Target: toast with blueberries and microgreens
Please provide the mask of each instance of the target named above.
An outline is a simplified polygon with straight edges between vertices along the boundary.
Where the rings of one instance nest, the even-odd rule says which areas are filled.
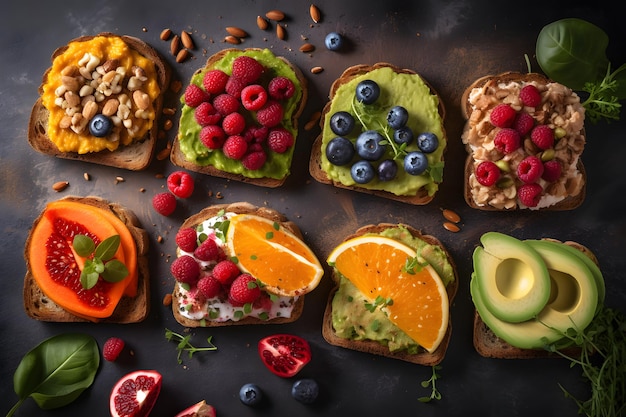
[[[307,82],[299,68],[289,62],[286,58],[274,55],[269,49],[250,48],[241,50],[232,48],[223,50],[209,57],[204,67],[195,72],[181,99],[182,109],[178,134],[173,146],[170,158],[174,164],[192,171],[267,187],[277,187],[283,184],[289,175],[298,133],[298,119],[306,103],[308,93]]]
[[[331,86],[328,103],[324,107],[320,123],[322,131],[313,145],[309,167],[310,174],[319,182],[416,205],[425,205],[433,199],[443,179],[444,158],[447,142],[444,126],[445,108],[436,91],[419,75],[410,69],[402,69],[388,63],[378,63],[374,65],[359,65],[347,68]]]
[[[323,274],[323,270],[313,251],[304,243],[299,227],[276,210],[265,207],[258,207],[245,202],[209,206],[185,220],[176,234],[177,256],[171,266],[171,273],[175,280],[172,307],[175,320],[187,327],[209,327],[250,324],[278,324],[292,322],[299,318],[303,309],[305,295],[317,287]]]

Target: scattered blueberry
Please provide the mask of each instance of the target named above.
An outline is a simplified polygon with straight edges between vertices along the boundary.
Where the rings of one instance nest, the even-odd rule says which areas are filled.
[[[336,32],[329,32],[325,38],[325,44],[326,48],[332,51],[335,51],[340,50],[343,44],[343,39],[342,35]]]
[[[375,102],[378,98],[380,94],[380,87],[375,81],[371,80],[364,80],[359,82],[356,88],[356,99],[361,102],[365,104],[371,104]]]
[[[428,161],[426,155],[422,152],[414,151],[409,153],[405,156],[404,163],[404,168],[407,173],[411,175],[419,175],[423,173],[428,166]]]
[[[361,184],[365,184],[373,180],[375,175],[375,170],[373,166],[367,161],[361,160],[352,165],[351,170],[351,176],[355,182]]]
[[[417,144],[422,152],[429,153],[433,152],[437,149],[439,142],[437,136],[433,133],[429,132],[425,132],[418,135],[417,140]]]
[[[107,136],[111,132],[113,125],[112,120],[108,117],[101,114],[97,114],[90,120],[89,125],[89,130],[91,134],[96,137],[103,137]]]
[[[380,133],[374,130],[369,130],[361,133],[357,138],[355,146],[357,154],[362,158],[371,161],[375,161],[381,158],[385,152],[387,146],[382,143],[385,139]]]
[[[384,181],[390,181],[394,179],[397,175],[398,167],[395,161],[391,159],[386,159],[379,164],[378,169],[378,176],[379,180]]]
[[[253,406],[257,405],[262,401],[263,394],[260,388],[256,385],[251,383],[247,383],[241,387],[239,394],[240,399],[242,403],[246,405]]]
[[[348,112],[344,111],[340,111],[333,114],[330,119],[330,128],[336,135],[341,136],[346,136],[351,132],[354,127],[355,123],[354,117]]]
[[[302,379],[295,382],[292,387],[291,393],[294,399],[304,404],[312,404],[317,398],[319,394],[319,387],[316,381],[312,379]]]
[[[387,115],[387,122],[389,126],[393,129],[398,129],[406,125],[408,118],[408,112],[405,107],[399,106],[393,106],[389,111]]]
[[[351,141],[345,138],[340,136],[332,139],[327,145],[325,153],[328,160],[334,165],[340,166],[348,164],[354,156],[355,152],[354,146]]]
[[[400,144],[408,144],[412,142],[414,137],[414,134],[411,128],[407,126],[403,126],[394,131],[393,139],[395,143]]]

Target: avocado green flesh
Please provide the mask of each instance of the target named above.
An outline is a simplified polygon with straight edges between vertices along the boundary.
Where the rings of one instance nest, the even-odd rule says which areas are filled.
[[[243,175],[250,178],[270,178],[281,179],[289,174],[295,145],[290,147],[285,153],[267,152],[267,160],[260,170],[247,170],[240,161],[231,159],[225,156],[221,150],[210,150],[198,139],[201,127],[196,121],[194,115],[194,109],[184,104],[184,94],[181,98],[182,107],[178,138],[181,150],[187,160],[202,166],[210,165],[222,171]],[[277,58],[269,49],[259,50],[232,51],[228,53],[217,63],[213,65],[210,69],[219,69],[230,75],[232,63],[236,57],[244,55],[253,57],[267,69],[258,84],[266,86],[270,79],[276,76],[283,76],[289,78],[297,88],[295,93],[289,100],[281,101],[284,111],[282,126],[291,132],[294,138],[297,139],[297,127],[291,119],[292,114],[296,111],[303,92],[297,76],[287,63]],[[208,69],[205,68],[192,76],[191,83],[201,86],[204,75]],[[252,123],[253,115],[246,111],[248,124]]]

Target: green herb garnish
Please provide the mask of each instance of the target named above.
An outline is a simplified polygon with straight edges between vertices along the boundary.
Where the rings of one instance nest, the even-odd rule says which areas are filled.
[[[202,351],[214,351],[218,349],[212,342],[212,335],[207,338],[208,347],[197,347],[193,346],[190,342],[191,335],[184,336],[171,330],[166,328],[165,331],[165,337],[168,341],[172,341],[177,342],[177,361],[180,365],[182,362],[181,356],[183,352],[187,352],[190,359],[192,358],[193,354]]]
[[[97,283],[100,276],[106,281],[114,283],[122,280],[128,276],[129,272],[126,266],[120,261],[113,258],[119,247],[121,241],[119,235],[114,235],[104,240],[97,247],[91,238],[85,235],[77,234],[73,240],[73,248],[77,255],[86,258],[84,262],[84,266],[80,276],[80,281],[83,288],[88,289],[93,288]]]
[[[393,305],[393,300],[390,298],[385,299],[385,298],[379,295],[380,296],[377,296],[373,303],[368,303],[370,302],[365,301],[365,307],[368,311],[373,312],[378,308],[380,307],[381,309],[384,307]]]
[[[439,365],[435,365],[431,367],[432,374],[430,378],[421,382],[421,387],[426,388],[431,387],[431,392],[430,396],[423,396],[417,399],[421,402],[427,403],[433,400],[440,400],[442,397],[441,393],[438,390],[436,386],[436,381],[442,376],[438,373],[443,367]]]

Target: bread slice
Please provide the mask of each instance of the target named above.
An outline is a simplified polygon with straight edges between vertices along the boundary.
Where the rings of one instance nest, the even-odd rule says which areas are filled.
[[[173,144],[170,155],[170,159],[172,163],[185,169],[216,177],[224,178],[270,188],[275,188],[283,185],[290,173],[281,178],[261,177],[252,177],[241,174],[223,171],[211,165],[200,165],[187,159],[181,150],[179,141],[180,132]],[[298,103],[291,117],[291,121],[296,131],[298,126],[298,120],[306,104],[308,97],[308,82],[299,68],[284,57],[276,55],[276,59],[287,64],[297,77],[302,93],[301,99]],[[212,55],[208,58],[204,66],[195,71],[192,77],[208,69],[211,69],[227,55],[234,52],[238,52],[243,53],[247,51],[263,51],[259,48],[249,48],[243,49],[227,48]],[[293,136],[296,143],[298,137]]]
[[[405,351],[391,352],[388,347],[376,341],[368,340],[349,340],[336,335],[332,322],[332,300],[339,286],[335,286],[331,291],[326,306],[322,326],[322,334],[325,340],[332,345],[363,352],[427,366],[436,365],[444,359],[450,340],[452,329],[452,319],[449,320],[447,331],[441,343],[435,351],[431,353],[421,349],[417,354],[411,354]],[[418,230],[410,226],[402,224],[414,237],[421,239],[432,245],[437,246],[446,254],[448,261],[453,267],[455,279],[446,287],[450,307],[454,299],[459,285],[456,266],[449,252],[437,238],[431,235],[424,235]],[[353,234],[345,238],[344,241],[362,235],[370,233],[379,233],[390,228],[398,227],[398,224],[382,223],[375,225],[367,225],[360,228]],[[333,277],[335,284],[339,282],[339,277],[335,271]]]
[[[190,227],[194,228],[206,220],[216,216],[221,212],[227,213],[230,212],[238,214],[252,214],[272,220],[302,239],[301,231],[295,223],[287,219],[284,215],[277,211],[267,207],[258,207],[246,202],[236,202],[234,203],[213,205],[205,208],[185,220],[181,226],[181,229]],[[176,281],[172,295],[172,308],[173,314],[177,322],[186,327],[218,327],[234,325],[267,324],[282,324],[296,321],[301,316],[304,306],[305,295],[300,296],[295,303],[290,317],[280,317],[269,320],[264,320],[254,317],[249,316],[236,321],[228,321],[222,322],[207,320],[195,320],[187,318],[180,313],[179,286],[180,284]]]
[[[84,197],[68,196],[62,200],[73,201],[91,205],[101,209],[110,211],[123,221],[129,230],[136,244],[137,249],[138,279],[138,288],[136,297],[123,297],[110,317],[98,320],[102,323],[135,323],[143,321],[148,315],[150,307],[150,288],[148,260],[149,242],[149,237],[146,231],[142,228],[138,219],[135,214],[118,203],[113,203],[99,197],[91,196]],[[50,299],[43,293],[32,275],[27,254],[31,239],[30,233],[25,244],[25,257],[27,270],[24,281],[23,296],[24,307],[27,315],[33,319],[50,322],[88,322],[88,320],[70,313],[62,308]],[[42,217],[43,213],[33,222],[33,228]]]
[[[464,197],[467,204],[472,208],[487,211],[517,210],[521,208],[518,204],[510,208],[501,208],[493,205],[477,203],[471,192],[470,177],[474,171],[474,165],[475,159],[470,145],[465,141],[465,137],[472,125],[474,117],[481,117],[481,111],[475,111],[470,99],[473,89],[480,89],[484,92],[494,88],[501,84],[507,84],[512,82],[523,83],[532,83],[543,86],[553,82],[542,74],[513,72],[511,71],[498,74],[484,76],[476,80],[464,90],[461,99],[461,114],[466,121],[462,135],[468,155],[465,162],[464,177]],[[573,192],[555,204],[540,209],[542,210],[561,211],[574,209],[581,205],[585,198],[586,192],[586,173],[582,159],[578,158],[575,168],[581,173],[582,183],[579,187],[572,186]],[[584,126],[580,132],[583,142],[586,137]],[[492,103],[493,107],[499,103]],[[539,117],[544,117],[539,113]]]
[[[105,32],[94,36],[83,36],[72,40],[71,42],[81,42],[88,41],[97,36],[114,37],[119,37],[131,48],[154,63],[158,79],[158,83],[161,93],[153,103],[155,118],[151,128],[142,139],[127,146],[121,146],[114,151],[105,150],[98,152],[82,154],[74,152],[61,152],[48,136],[48,129],[49,111],[44,107],[41,97],[36,101],[31,112],[28,129],[28,141],[32,148],[41,153],[61,158],[77,160],[135,171],[145,169],[150,163],[156,150],[159,116],[162,112],[163,102],[165,92],[169,86],[171,75],[171,70],[169,66],[156,50],[138,38],[126,35],[120,36],[109,32]],[[68,46],[66,45],[55,50],[52,55],[51,60],[61,55],[67,50]],[[42,83],[39,88],[39,93],[43,94],[43,86],[47,81],[47,77],[51,67],[43,75]]]
[[[316,139],[313,144],[309,164],[309,172],[314,179],[321,183],[331,185],[340,188],[352,190],[414,205],[424,205],[429,203],[435,196],[430,194],[423,188],[419,189],[415,195],[397,195],[389,191],[368,189],[357,185],[349,186],[343,184],[330,178],[322,168],[322,152],[323,132],[326,121],[332,115],[328,114],[334,97],[340,87],[355,78],[377,69],[387,67],[399,74],[409,74],[419,76],[415,71],[401,68],[389,63],[381,62],[370,65],[361,64],[349,67],[332,83],[329,94],[329,100],[323,109],[320,121],[322,132]],[[427,81],[420,77],[423,82],[428,86],[432,94],[438,96],[438,112],[443,122],[446,113],[444,104],[437,92]],[[442,123],[441,127],[445,137],[445,128]],[[443,153],[441,159],[443,162]]]

